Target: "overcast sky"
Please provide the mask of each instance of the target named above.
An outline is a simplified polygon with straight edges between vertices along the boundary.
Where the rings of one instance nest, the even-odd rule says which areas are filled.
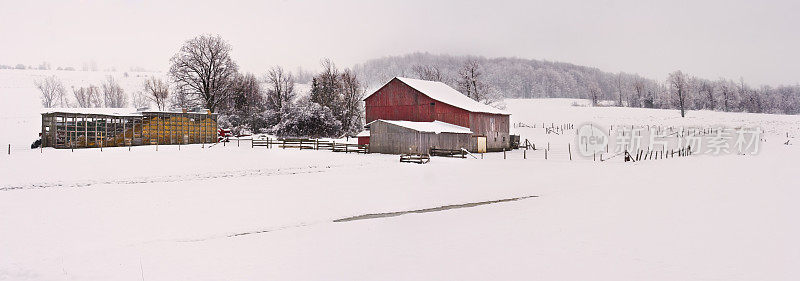
[[[0,0],[0,64],[37,64],[47,60],[54,66],[69,65],[78,67],[85,62],[95,61],[102,67],[116,66],[122,70],[134,65],[162,71],[167,69],[169,59],[185,40],[202,33],[219,34],[232,45],[235,58],[243,70],[260,73],[273,64],[293,69],[298,66],[314,70],[322,57],[329,57],[341,66],[349,66],[371,58],[422,51],[438,54],[471,54],[492,57],[514,57],[553,60],[597,67],[610,72],[625,71],[663,80],[668,72],[679,69],[704,78],[744,78],[751,84],[794,84],[800,82],[800,1],[551,1],[401,1],[295,1],[165,1],[131,0],[97,1],[93,0],[23,1]]]

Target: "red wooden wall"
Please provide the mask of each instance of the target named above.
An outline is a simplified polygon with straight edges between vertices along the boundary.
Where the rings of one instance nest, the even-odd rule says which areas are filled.
[[[423,122],[440,121],[466,127],[470,127],[470,112],[432,99],[409,86],[396,79],[394,79],[365,100],[366,122],[368,123],[378,119],[389,120],[399,120]]]

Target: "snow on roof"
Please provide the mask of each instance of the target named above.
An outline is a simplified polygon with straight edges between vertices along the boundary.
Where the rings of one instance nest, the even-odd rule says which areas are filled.
[[[422,132],[432,132],[437,134],[442,133],[472,134],[473,133],[469,128],[463,127],[448,123],[439,121],[427,122],[404,121],[386,120],[376,120],[366,125],[369,125],[377,121],[380,121],[417,131]]]
[[[445,84],[441,82],[423,80],[401,77],[394,77],[402,82],[435,100],[460,108],[473,112],[477,112],[497,114],[510,115],[510,113],[476,101]]]
[[[41,114],[52,113],[60,113],[83,114],[96,114],[100,115],[123,116],[138,116],[142,114],[135,108],[45,108],[41,110]]]
[[[149,110],[141,111],[134,108],[43,108],[40,113],[44,114],[55,113],[84,114],[108,115],[109,116],[142,116],[143,113],[183,113],[180,111],[153,111]],[[186,112],[189,114],[207,114],[207,112]]]
[[[369,130],[365,130],[363,131],[362,131],[355,136],[356,137],[370,137],[370,132]]]

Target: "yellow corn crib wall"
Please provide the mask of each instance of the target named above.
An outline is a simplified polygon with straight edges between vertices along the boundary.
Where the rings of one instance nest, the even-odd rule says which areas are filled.
[[[142,136],[145,140],[149,140],[149,144],[167,144],[208,143],[216,141],[217,133],[216,131],[217,125],[215,121],[211,119],[203,119],[199,121],[192,121],[188,118],[183,116],[173,116],[171,117],[154,117],[144,121],[142,128]]]

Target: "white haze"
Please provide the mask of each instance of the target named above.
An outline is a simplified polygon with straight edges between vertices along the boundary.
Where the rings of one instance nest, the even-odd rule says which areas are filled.
[[[94,61],[102,68],[126,69],[134,65],[161,71],[168,67],[168,61],[184,40],[203,33],[219,34],[232,44],[235,57],[243,70],[262,74],[270,65],[316,69],[320,58],[329,57],[340,65],[349,66],[371,58],[419,51],[454,54],[471,54],[492,57],[508,56],[562,61],[597,67],[611,72],[626,71],[661,80],[670,72],[678,69],[711,79],[722,77],[736,79],[743,77],[751,84],[794,84],[799,82],[800,19],[795,16],[800,7],[797,1],[633,1],[341,1],[90,1],[15,1],[1,0],[0,9],[0,64],[13,65],[20,63],[35,66],[46,60],[54,66],[79,66]]]

